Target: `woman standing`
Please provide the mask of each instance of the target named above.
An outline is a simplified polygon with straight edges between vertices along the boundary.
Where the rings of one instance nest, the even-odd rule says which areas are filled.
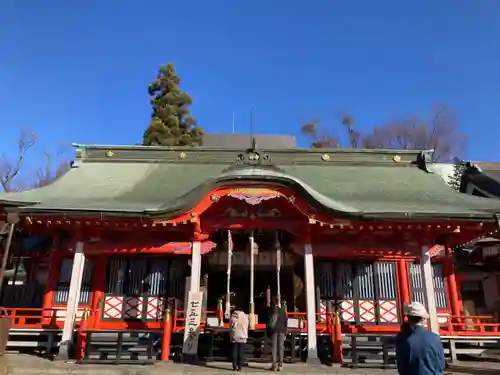
[[[236,308],[231,315],[230,322],[230,336],[232,344],[232,355],[233,371],[241,371],[245,361],[244,354],[244,349],[247,342],[248,336],[249,320],[247,314],[240,309]]]

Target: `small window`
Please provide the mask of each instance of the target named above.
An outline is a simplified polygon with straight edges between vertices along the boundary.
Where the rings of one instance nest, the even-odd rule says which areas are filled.
[[[171,261],[166,259],[150,258],[115,258],[110,260],[108,267],[108,283],[106,293],[116,295],[138,296],[144,294],[150,296],[162,296],[167,295],[171,296],[175,295],[172,288],[175,287],[175,283],[168,278],[173,274],[173,268],[170,267]],[[172,268],[172,272],[168,271]]]
[[[443,265],[439,263],[433,263],[432,266],[433,283],[435,295],[436,307],[439,309],[448,309],[448,297],[444,277]],[[411,289],[411,297],[412,301],[416,301],[424,303],[424,287],[421,272],[421,266],[417,263],[409,263],[409,274]]]
[[[54,303],[59,304],[66,304],[68,299],[73,263],[73,258],[63,258],[61,264],[58,282],[55,290]],[[93,270],[93,262],[87,259],[85,261],[79,303],[84,304],[90,303],[91,286]]]

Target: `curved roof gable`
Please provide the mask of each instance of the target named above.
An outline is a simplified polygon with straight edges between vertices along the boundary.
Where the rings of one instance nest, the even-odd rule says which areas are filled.
[[[313,205],[345,215],[368,217],[399,217],[493,218],[494,213],[500,212],[500,204],[494,205],[491,200],[464,195],[451,190],[440,177],[426,171],[427,152],[404,150],[321,150],[315,149],[259,150],[254,147],[244,150],[170,147],[110,146],[77,146],[77,159],[72,169],[60,179],[48,186],[19,193],[0,194],[0,204],[15,206],[26,212],[97,212],[116,215],[174,216],[191,208],[214,188],[222,185],[269,182],[293,187]]]

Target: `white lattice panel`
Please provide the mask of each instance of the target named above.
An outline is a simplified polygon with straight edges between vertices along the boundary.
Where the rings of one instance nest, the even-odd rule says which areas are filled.
[[[397,302],[393,300],[380,300],[379,302],[380,320],[381,323],[398,323],[399,319],[398,318],[398,313]]]
[[[164,308],[164,299],[160,297],[149,297],[147,300],[147,312],[146,312],[148,321],[149,320],[161,320]]]
[[[126,297],[125,301],[124,312],[124,318],[133,319],[141,319],[142,317],[143,301],[142,297],[128,296],[130,297]]]
[[[354,301],[352,300],[342,300],[340,304],[341,319],[345,322],[351,322],[355,321],[355,316]]]
[[[361,322],[374,323],[376,320],[375,305],[374,301],[370,300],[360,300],[359,303],[359,314],[360,314],[359,318]]]
[[[123,301],[123,297],[119,296],[106,296],[105,301],[103,313],[103,319],[118,319],[122,318]]]

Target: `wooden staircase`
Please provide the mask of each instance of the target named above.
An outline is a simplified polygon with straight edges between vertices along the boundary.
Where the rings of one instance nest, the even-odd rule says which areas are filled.
[[[119,331],[107,330],[105,331],[88,332],[86,339],[83,358],[78,362],[84,364],[152,364],[158,360],[161,349],[161,331]]]

